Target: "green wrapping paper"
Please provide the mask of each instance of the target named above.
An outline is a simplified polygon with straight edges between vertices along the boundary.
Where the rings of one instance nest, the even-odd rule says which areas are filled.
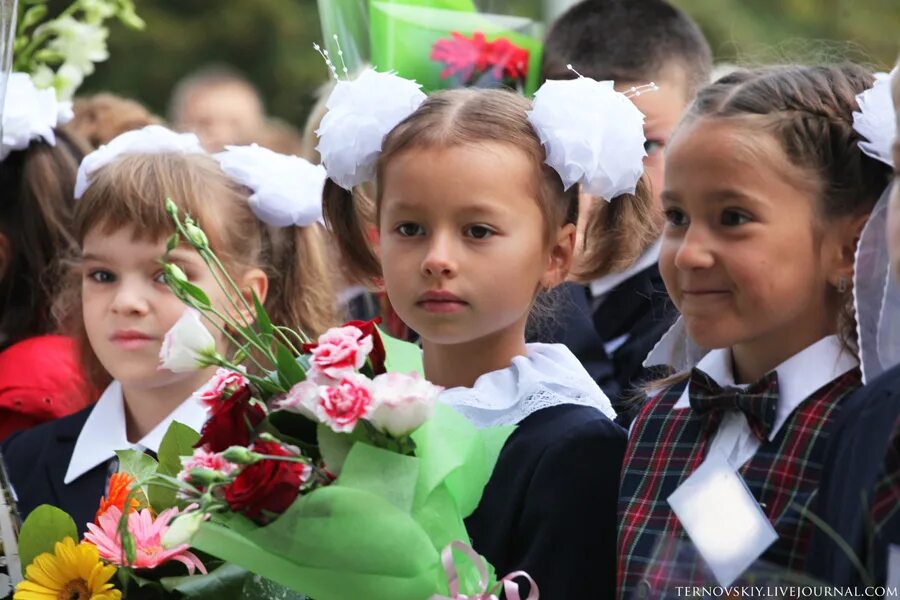
[[[532,95],[539,85],[542,46],[536,31],[536,25],[531,19],[439,8],[435,3],[382,0],[371,0],[370,5],[370,29],[371,63],[381,70],[393,70],[402,76],[419,82],[427,92],[460,85],[451,78],[442,80],[443,64],[430,58],[432,46],[439,40],[450,38],[453,32],[469,37],[478,32],[483,33],[488,42],[503,38],[528,51],[528,72],[523,90],[526,95]]]
[[[350,450],[337,482],[299,498],[285,513],[268,525],[259,527],[240,515],[217,515],[202,526],[192,541],[194,547],[318,600],[357,598],[396,600],[421,600],[435,593],[447,593],[446,577],[440,562],[440,551],[452,540],[468,541],[463,520],[476,507],[502,447],[513,427],[477,430],[451,408],[439,405],[433,418],[413,434],[417,456],[405,456],[357,442]],[[477,592],[477,571],[463,561],[459,561],[464,591]]]
[[[333,59],[340,56],[351,73],[369,64],[380,71],[394,71],[403,77],[416,80],[427,92],[474,83],[460,81],[458,77],[441,78],[446,65],[431,58],[432,48],[438,40],[450,40],[454,32],[470,38],[477,33],[483,34],[488,42],[505,39],[528,52],[528,68],[522,91],[527,95],[532,95],[540,83],[541,41],[543,32],[540,24],[527,18],[478,12],[474,0],[318,0],[324,43]]]

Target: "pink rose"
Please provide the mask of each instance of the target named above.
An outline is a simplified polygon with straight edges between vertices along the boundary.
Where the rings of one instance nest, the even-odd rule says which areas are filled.
[[[378,429],[395,437],[402,437],[414,431],[433,415],[436,399],[443,388],[432,384],[417,373],[406,374],[391,372],[376,376],[373,382],[375,407],[369,420]]]
[[[205,385],[195,392],[194,396],[210,407],[250,382],[242,374],[220,367],[209,381]]]
[[[346,326],[337,328],[332,328],[319,337],[317,346],[312,349],[311,364],[332,379],[340,379],[344,374],[360,369],[365,363],[367,357],[373,348],[372,336],[364,334],[357,326]]]
[[[333,430],[337,432],[352,432],[358,420],[369,416],[373,407],[372,382],[364,376],[354,373],[341,378],[337,385],[320,387],[318,401],[315,407],[316,416]]]

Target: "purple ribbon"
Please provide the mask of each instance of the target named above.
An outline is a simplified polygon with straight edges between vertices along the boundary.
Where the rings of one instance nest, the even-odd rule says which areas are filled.
[[[526,572],[520,570],[512,572],[501,579],[492,589],[488,590],[487,586],[488,576],[484,561],[470,546],[459,541],[454,541],[445,547],[441,554],[442,565],[447,576],[449,584],[450,596],[433,595],[429,600],[499,600],[498,593],[503,590],[506,600],[521,600],[519,593],[519,586],[514,580],[520,577],[525,578],[530,585],[530,590],[526,600],[539,600],[538,586]],[[466,555],[477,568],[479,572],[479,586],[481,591],[473,596],[459,593],[459,576],[453,560],[453,548]]]

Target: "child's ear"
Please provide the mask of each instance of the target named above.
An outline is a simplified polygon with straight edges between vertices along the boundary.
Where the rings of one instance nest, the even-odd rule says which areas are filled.
[[[869,217],[869,213],[868,212],[844,219],[836,229],[835,233],[838,237],[835,241],[835,251],[833,255],[833,264],[829,271],[829,282],[839,290],[848,285],[853,280],[856,252],[862,231]]]
[[[253,308],[253,295],[255,294],[261,304],[264,304],[268,293],[268,277],[261,269],[255,268],[247,271],[237,283],[244,299],[249,306]],[[248,312],[243,303],[238,303],[241,307],[240,316],[240,320],[246,323],[252,322],[255,318],[255,314]]]
[[[541,279],[541,287],[548,290],[564,282],[573,263],[576,241],[576,225],[569,223],[560,228],[555,240],[550,249],[548,266]]]

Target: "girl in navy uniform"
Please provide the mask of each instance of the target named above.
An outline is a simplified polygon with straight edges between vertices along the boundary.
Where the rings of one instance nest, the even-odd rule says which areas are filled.
[[[662,201],[667,217],[659,265],[668,290],[682,317],[680,325],[695,345],[710,350],[689,370],[662,382],[633,424],[622,474],[619,545],[619,596],[675,593],[675,586],[705,582],[701,559],[670,569],[657,550],[687,538],[684,525],[666,500],[698,469],[724,457],[726,470],[742,478],[753,506],[757,505],[777,536],[760,557],[766,562],[794,570],[804,570],[813,526],[801,511],[811,509],[820,480],[826,444],[845,399],[861,385],[858,360],[852,346],[851,292],[856,238],[888,179],[888,168],[862,152],[852,121],[856,95],[873,85],[873,75],[861,67],[849,64],[830,67],[776,67],[732,73],[702,90],[670,142]],[[665,338],[656,351],[677,347]],[[747,540],[728,540],[729,549]]]
[[[355,91],[388,76],[367,72],[354,82],[339,82],[321,127],[319,152],[333,182],[326,184],[325,214],[348,261],[364,276],[382,278],[388,297],[400,317],[421,335],[426,377],[445,388],[440,398],[479,426],[518,425],[504,447],[478,507],[466,521],[474,549],[485,556],[501,575],[521,568],[531,575],[546,598],[604,598],[613,595],[615,571],[616,488],[627,433],[616,424],[610,402],[571,352],[560,344],[525,344],[525,325],[538,293],[562,283],[570,268],[574,248],[578,190],[563,163],[599,196],[611,199],[609,221],[623,233],[644,231],[641,217],[653,204],[641,177],[643,152],[642,116],[626,97],[589,79],[544,84],[533,103],[509,91],[468,89],[439,92],[426,99],[410,82],[397,81],[395,94]],[[376,213],[380,238],[378,258],[366,244],[348,190],[365,179],[366,161],[353,159],[353,144],[370,147],[339,128],[342,123],[369,123],[379,116],[346,116],[343,100],[353,96],[390,98],[399,106],[395,120],[382,125],[387,136],[374,142],[381,150],[368,171],[377,175]],[[621,244],[609,260],[631,261],[642,249],[636,244]],[[619,163],[598,147],[602,140],[619,155]],[[571,125],[570,137],[559,134],[554,121]],[[619,124],[618,139],[608,129],[611,122]]]
[[[111,470],[115,471],[115,450],[133,448],[155,453],[170,423],[174,420],[199,430],[206,420],[207,408],[194,394],[212,375],[210,368],[183,373],[159,369],[162,338],[186,309],[167,287],[161,264],[174,225],[163,204],[167,196],[204,227],[215,250],[247,298],[258,295],[275,322],[300,327],[312,335],[332,325],[333,298],[328,295],[327,276],[316,228],[266,225],[274,220],[259,209],[271,205],[272,188],[279,188],[277,177],[269,168],[268,192],[253,193],[254,182],[225,172],[213,157],[204,153],[193,134],[177,134],[156,125],[120,136],[84,159],[79,170],[74,231],[81,251],[75,265],[69,295],[59,298],[60,305],[80,317],[76,337],[81,344],[87,371],[98,389],[105,390],[96,404],[73,415],[11,436],[2,448],[23,517],[40,504],[56,505],[71,514],[81,531],[93,520]],[[171,252],[170,259],[223,311],[232,306],[198,253],[184,244]],[[245,172],[260,172],[270,160],[263,149],[255,149],[244,161]],[[304,187],[291,172],[279,189]],[[315,222],[319,201],[314,193],[307,225]],[[220,350],[225,350],[225,337],[217,329],[211,330]]]

